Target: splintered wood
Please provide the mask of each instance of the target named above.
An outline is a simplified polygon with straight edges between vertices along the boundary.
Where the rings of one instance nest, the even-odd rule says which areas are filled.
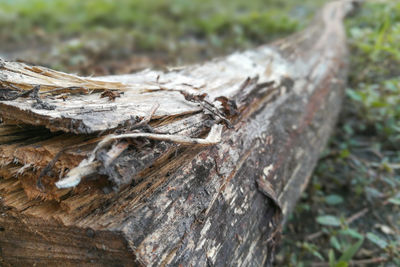
[[[270,265],[279,240],[282,223],[305,187],[321,151],[325,145],[339,112],[347,69],[347,50],[342,20],[355,1],[344,0],[328,3],[309,28],[291,37],[248,51],[238,53],[206,63],[164,72],[147,70],[135,74],[101,77],[81,77],[23,63],[0,61],[0,246],[0,262],[28,265],[36,264],[59,265],[87,264],[132,266],[137,265],[203,266],[210,265]]]
[[[222,125],[231,126],[230,120],[235,120],[251,99],[261,95],[272,95],[282,89],[281,82],[295,76],[287,62],[269,47],[262,47],[257,50],[234,54],[228,57],[201,65],[189,67],[183,70],[164,73],[153,71],[145,71],[138,74],[95,78],[83,78],[40,67],[34,67],[21,63],[1,61],[1,87],[4,95],[16,92],[23,96],[0,101],[0,115],[4,122],[1,126],[9,131],[11,124],[15,132],[2,134],[2,139],[13,138],[33,125],[38,129],[47,128],[45,144],[27,141],[38,136],[28,135],[18,143],[13,141],[3,142],[0,148],[2,152],[2,166],[19,163],[22,169],[19,174],[29,176],[25,182],[30,195],[46,197],[51,196],[55,185],[59,188],[68,188],[78,185],[82,178],[95,174],[103,174],[108,175],[114,189],[130,183],[140,168],[123,177],[111,171],[117,163],[115,155],[113,162],[105,164],[104,157],[108,157],[106,149],[115,150],[114,142],[127,139],[131,142],[147,142],[155,140],[193,146],[198,145],[215,145],[220,139]],[[35,107],[36,100],[23,93],[39,85],[41,101],[55,108],[49,109]],[[119,97],[111,99],[102,97],[99,92],[108,92],[117,89]],[[17,147],[23,151],[20,158],[10,147]],[[89,158],[76,157],[72,160],[67,160],[74,152]],[[207,133],[211,129],[218,129],[204,139],[198,137]],[[121,154],[129,148],[126,146],[117,153]],[[92,147],[101,140],[101,147]],[[131,145],[131,150],[135,150],[135,146]],[[56,181],[65,176],[64,180]],[[26,150],[32,151],[27,155]]]

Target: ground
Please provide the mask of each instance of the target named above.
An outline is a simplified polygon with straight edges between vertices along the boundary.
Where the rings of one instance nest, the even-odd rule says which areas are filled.
[[[359,266],[365,264],[372,266],[400,266],[400,68],[400,1],[368,1],[346,24],[349,40],[351,68],[344,106],[335,132],[328,147],[321,157],[311,182],[285,227],[282,247],[277,259],[277,266]],[[159,0],[113,1],[14,0],[0,2],[0,37],[2,41],[0,56],[20,59],[62,70],[80,73],[101,75],[131,72],[148,67],[159,67],[201,61],[239,49],[245,49],[289,34],[306,26],[309,19],[324,1],[268,0],[230,0],[210,1]]]
[[[344,266],[348,264],[358,266],[365,264],[372,266],[400,266],[400,111],[400,71],[397,67],[400,61],[400,3],[395,1],[380,1],[380,3],[369,1],[355,16],[347,21],[347,28],[351,53],[351,69],[345,102],[338,125],[329,145],[318,164],[311,183],[302,197],[284,230],[284,243],[277,261],[286,266]]]

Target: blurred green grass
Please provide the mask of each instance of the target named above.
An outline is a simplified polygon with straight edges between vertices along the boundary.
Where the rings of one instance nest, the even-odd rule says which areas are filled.
[[[248,41],[253,42],[264,41],[274,37],[286,34],[296,29],[298,22],[287,13],[288,9],[292,8],[294,1],[285,1],[287,2],[255,0],[250,1],[236,0],[224,0],[216,1],[210,0],[196,1],[174,0],[167,1],[157,0],[123,0],[115,1],[105,0],[87,1],[71,0],[67,1],[59,0],[16,0],[3,2],[0,6],[1,14],[0,18],[1,34],[4,41],[17,41],[27,38],[41,38],[33,33],[39,28],[49,34],[56,34],[66,38],[89,31],[94,31],[100,28],[112,30],[117,29],[122,29],[138,38],[138,46],[143,49],[160,49],[166,39],[174,38],[175,41],[188,36],[192,36],[200,38],[211,38],[215,35],[221,37],[221,42],[227,39],[231,39],[237,42]]]
[[[134,53],[156,54],[168,58],[164,61],[172,64],[192,62],[213,57],[240,49],[245,49],[286,35],[303,27],[317,8],[316,2],[321,3],[325,0],[309,0],[299,3],[294,0],[253,0],[249,1],[239,0],[189,0],[89,0],[85,1],[75,0],[20,0],[2,1],[0,3],[0,37],[2,41],[2,50],[7,52],[32,48],[52,47],[54,56],[47,59],[48,55],[39,58],[47,65],[63,69],[67,66],[89,61],[88,55],[96,60],[103,58],[121,59]],[[39,60],[33,59],[35,63]]]

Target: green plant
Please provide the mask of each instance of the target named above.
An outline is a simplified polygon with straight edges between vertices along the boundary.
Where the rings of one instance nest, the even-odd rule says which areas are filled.
[[[310,186],[298,205],[309,209],[297,209],[291,216],[293,222],[286,229],[294,239],[306,239],[309,250],[295,251],[291,242],[284,243],[283,250],[290,257],[290,253],[295,253],[297,263],[311,265],[316,259],[335,267],[354,265],[364,262],[369,262],[374,266],[397,266],[400,262],[399,244],[400,222],[399,192],[400,192],[400,72],[398,66],[400,62],[400,1],[395,1],[367,2],[357,15],[347,21],[347,28],[351,53],[350,64],[350,74],[344,107],[335,134],[317,167]],[[317,224],[313,224],[311,218],[315,218]],[[316,253],[324,258],[316,257]]]

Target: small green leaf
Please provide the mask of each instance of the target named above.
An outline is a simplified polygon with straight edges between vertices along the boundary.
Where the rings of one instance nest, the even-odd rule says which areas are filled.
[[[400,198],[390,198],[388,201],[393,204],[398,205],[400,205]]]
[[[339,157],[343,159],[348,158],[350,154],[350,151],[347,149],[342,149],[340,153]]]
[[[393,188],[397,187],[396,186],[396,182],[393,180],[387,177],[383,177],[383,179],[381,179]]]
[[[340,261],[336,263],[335,267],[348,267],[348,263],[343,261]]]
[[[350,33],[353,38],[360,38],[364,35],[364,31],[358,27],[354,27],[350,28]]]
[[[369,186],[365,187],[365,192],[367,195],[368,196],[374,198],[379,198],[383,197],[383,193],[382,193],[376,189],[372,187],[367,187]]]
[[[345,235],[347,235],[358,239],[362,239],[363,237],[364,236],[357,231],[353,229],[349,228],[347,229],[342,230],[341,229],[340,234]]]
[[[339,196],[341,195],[331,194],[333,195],[330,195],[325,198],[325,202],[330,205],[335,205],[343,203],[343,197]]]
[[[346,92],[347,96],[348,96],[353,100],[360,101],[360,102],[362,101],[362,97],[359,93],[354,90],[350,89],[347,89]]]
[[[364,239],[363,238],[359,240],[354,244],[352,245],[347,248],[339,259],[339,262],[343,261],[346,262],[350,261],[354,256],[357,252],[363,243]]]
[[[324,260],[323,256],[317,251],[312,251],[311,253],[315,256],[321,260]]]
[[[335,267],[336,262],[334,250],[332,249],[330,249],[328,254],[329,260],[329,266],[331,267]]]
[[[316,245],[310,243],[304,242],[301,246],[306,250],[316,257],[320,259],[320,260],[324,260],[323,256],[320,254]]]
[[[339,251],[341,250],[341,246],[338,240],[335,236],[333,236],[330,238],[330,242],[333,247],[337,250]]]
[[[341,224],[341,223],[340,219],[334,216],[330,215],[325,215],[321,216],[318,216],[317,218],[317,222],[320,224],[330,226],[340,226]]]
[[[374,233],[368,232],[366,236],[370,241],[378,246],[383,249],[384,248],[388,246],[388,245],[387,241],[377,235],[373,234]]]

